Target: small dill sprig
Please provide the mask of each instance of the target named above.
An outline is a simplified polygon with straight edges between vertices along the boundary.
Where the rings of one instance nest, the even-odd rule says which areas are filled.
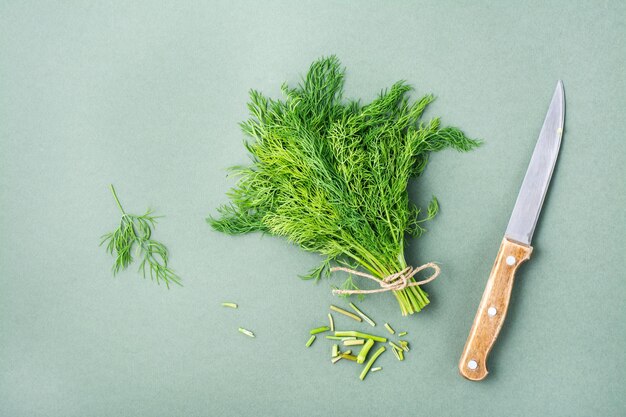
[[[114,187],[110,184],[110,189],[117,205],[122,213],[122,217],[118,228],[112,232],[103,235],[100,246],[106,243],[106,251],[116,258],[112,269],[114,275],[128,267],[134,261],[134,256],[142,260],[138,268],[142,273],[144,278],[149,277],[159,284],[162,280],[168,288],[171,283],[182,285],[179,277],[168,267],[168,250],[163,244],[151,238],[153,229],[159,216],[154,216],[149,208],[143,215],[126,214],[119,200]]]

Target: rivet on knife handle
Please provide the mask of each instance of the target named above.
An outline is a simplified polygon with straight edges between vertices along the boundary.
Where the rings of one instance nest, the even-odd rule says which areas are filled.
[[[471,380],[481,380],[488,375],[487,363],[487,357],[497,337],[504,322],[508,308],[512,288],[516,271],[521,263],[529,259],[532,252],[532,247],[504,238],[491,272],[481,301],[459,363],[459,371],[465,377]]]

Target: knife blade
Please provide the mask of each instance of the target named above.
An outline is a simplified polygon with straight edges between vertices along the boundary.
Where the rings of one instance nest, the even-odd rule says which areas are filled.
[[[520,264],[529,259],[533,249],[530,245],[557,159],[563,133],[565,110],[565,99],[562,81],[558,81],[533,153],[502,242],[491,272],[471,329],[459,362],[459,370],[462,376],[475,381],[484,379],[488,373],[486,363],[488,355],[500,331],[506,316],[516,270]]]
[[[532,156],[508,225],[505,234],[508,238],[525,244],[530,245],[558,155],[563,131],[565,110],[565,101],[563,85],[560,80],[553,95],[552,100]]]

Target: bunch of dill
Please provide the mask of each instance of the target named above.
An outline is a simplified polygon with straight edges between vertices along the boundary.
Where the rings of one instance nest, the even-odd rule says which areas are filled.
[[[284,237],[306,250],[321,253],[326,259],[307,277],[318,278],[327,271],[330,261],[360,266],[380,279],[408,267],[404,255],[406,236],[419,236],[424,230],[421,223],[434,217],[438,208],[436,199],[432,200],[425,216],[420,217],[420,209],[408,199],[407,185],[410,178],[421,175],[426,166],[429,153],[451,147],[460,151],[467,151],[478,145],[479,141],[469,139],[456,127],[441,127],[438,117],[425,124],[420,122],[421,115],[434,98],[430,94],[410,104],[407,94],[412,89],[404,82],[397,82],[369,104],[361,105],[359,101],[342,99],[345,71],[336,57],[332,56],[313,62],[306,77],[295,89],[283,84],[284,101],[267,98],[257,91],[251,91],[249,107],[251,118],[241,124],[244,133],[252,139],[244,143],[252,158],[251,166],[232,168],[239,177],[237,185],[228,194],[232,202],[219,208],[219,216],[207,218],[215,230],[231,234],[238,234],[259,231]],[[417,285],[393,292],[404,315],[420,311],[429,302],[426,293]]]

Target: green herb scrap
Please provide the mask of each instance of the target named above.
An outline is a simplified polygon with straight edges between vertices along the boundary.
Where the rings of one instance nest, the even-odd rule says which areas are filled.
[[[210,225],[218,231],[233,234],[260,231],[284,237],[306,250],[321,253],[326,260],[306,278],[320,278],[330,261],[356,263],[379,279],[406,268],[404,249],[406,235],[419,236],[424,230],[422,223],[433,218],[437,211],[437,200],[433,198],[425,216],[420,216],[420,209],[408,199],[407,186],[410,179],[420,175],[426,167],[429,153],[448,148],[466,152],[480,143],[468,138],[456,127],[442,127],[439,117],[423,124],[419,119],[434,97],[428,94],[411,104],[407,96],[412,88],[404,82],[397,82],[368,105],[342,99],[345,72],[335,56],[321,59],[313,63],[305,79],[295,89],[283,84],[284,101],[270,99],[255,91],[251,91],[249,107],[251,118],[240,125],[250,139],[245,145],[252,157],[251,166],[232,168],[239,177],[237,186],[229,192],[230,203],[219,208],[219,216],[207,218]],[[404,315],[420,311],[429,302],[426,293],[421,288],[413,286],[394,292]]]
[[[139,268],[144,278],[148,276],[159,284],[162,280],[168,288],[171,283],[181,285],[180,278],[168,267],[168,251],[163,244],[152,239],[152,230],[156,223],[157,216],[153,216],[150,210],[141,216],[126,213],[122,207],[113,185],[109,186],[122,215],[119,227],[114,231],[103,236],[101,245],[107,243],[106,248],[109,253],[116,257],[113,267],[114,276],[120,271],[126,269],[133,261],[133,256],[138,256],[141,260]]]

